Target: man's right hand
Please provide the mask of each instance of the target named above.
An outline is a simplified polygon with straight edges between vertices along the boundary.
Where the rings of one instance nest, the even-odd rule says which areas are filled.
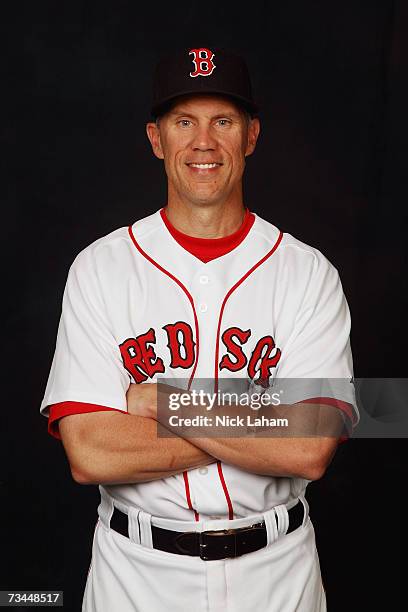
[[[137,384],[131,383],[126,394],[128,412],[133,415],[150,418],[155,418],[157,411],[157,383],[145,383]]]

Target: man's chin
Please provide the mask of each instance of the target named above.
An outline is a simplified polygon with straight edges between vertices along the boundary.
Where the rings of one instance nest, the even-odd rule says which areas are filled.
[[[187,195],[188,200],[193,204],[198,205],[206,205],[206,206],[219,204],[224,201],[226,196],[222,193],[218,191],[216,192],[212,191],[210,192],[204,189],[202,190],[198,190],[190,191]]]

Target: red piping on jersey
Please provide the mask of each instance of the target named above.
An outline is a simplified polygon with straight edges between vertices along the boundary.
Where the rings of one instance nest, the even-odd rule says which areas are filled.
[[[191,305],[193,312],[195,326],[196,338],[196,344],[197,348],[196,353],[194,366],[188,384],[188,390],[189,390],[197,368],[199,352],[199,329],[197,316],[193,298],[188,290],[182,282],[148,255],[140,246],[137,242],[134,236],[133,231],[131,226],[129,226],[128,230],[132,241],[139,252],[153,265],[173,280],[183,291],[187,297]]]
[[[199,329],[197,316],[193,298],[183,283],[148,255],[139,245],[136,240],[131,225],[128,229],[130,237],[136,248],[140,253],[143,256],[154,266],[173,280],[183,291],[187,297],[191,305],[193,312],[196,336],[196,348],[197,346],[195,361],[188,385],[188,390],[189,390],[194,377],[198,362],[199,350]],[[187,502],[190,509],[194,511],[195,519],[197,522],[199,519],[199,515],[196,510],[192,507],[188,479],[187,471],[183,471],[183,475]]]
[[[222,318],[225,306],[228,299],[235,290],[243,281],[247,279],[249,275],[270,257],[278,247],[282,239],[283,235],[282,231],[280,231],[279,235],[273,247],[270,251],[242,276],[229,290],[224,298],[220,311],[217,330],[215,355],[214,392],[218,393],[218,371],[219,349],[220,333]],[[217,461],[218,472],[227,502],[229,511],[229,518],[233,519],[233,508],[231,500],[222,470],[221,463]]]
[[[228,490],[224,477],[221,464],[221,461],[217,461],[217,465],[219,477],[222,485],[227,502],[228,506],[229,516],[229,520],[233,520],[233,508],[231,499]]]
[[[227,301],[231,295],[235,290],[243,281],[247,279],[250,274],[261,265],[275,252],[279,245],[281,241],[284,233],[280,231],[279,235],[272,249],[260,260],[237,281],[230,289],[226,295],[223,301],[220,311],[218,323],[216,340],[215,361],[215,368],[214,379],[215,377],[214,392],[217,393],[218,391],[218,370],[219,348],[220,331],[221,327],[222,318],[225,306]]]
[[[193,508],[191,500],[189,484],[187,471],[184,471],[183,474],[184,481],[186,494],[186,497],[189,508],[194,511],[195,519],[197,521],[199,521],[199,515],[197,511]]]

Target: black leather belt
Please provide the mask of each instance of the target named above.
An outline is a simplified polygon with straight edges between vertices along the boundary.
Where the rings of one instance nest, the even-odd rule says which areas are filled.
[[[153,548],[172,553],[200,557],[204,560],[216,560],[228,558],[234,558],[261,549],[267,545],[267,532],[264,520],[263,521],[247,527],[215,531],[193,532],[179,532],[151,526],[153,544]],[[110,523],[110,528],[129,538],[128,525],[128,516],[115,507]],[[302,524],[304,513],[302,502],[299,503],[288,511],[289,521],[288,533],[295,530]]]

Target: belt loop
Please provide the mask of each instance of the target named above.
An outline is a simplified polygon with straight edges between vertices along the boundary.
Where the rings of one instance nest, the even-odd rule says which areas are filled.
[[[309,505],[304,496],[303,495],[299,495],[299,499],[302,503],[304,508],[304,515],[302,525],[302,527],[304,527],[309,516]]]
[[[267,532],[267,546],[269,546],[275,542],[279,535],[277,523],[276,518],[275,509],[273,508],[264,514],[264,518]]]
[[[152,534],[151,525],[151,515],[140,510],[138,514],[138,520],[140,527],[140,544],[148,548],[153,548]]]
[[[288,529],[289,525],[289,518],[288,511],[285,504],[279,505],[274,507],[277,518],[277,529],[279,535],[285,535]]]
[[[110,525],[110,521],[114,510],[113,500],[102,486],[100,484],[99,489],[101,501],[98,507],[98,514],[103,525],[109,530]]]
[[[141,544],[141,530],[139,520],[139,516],[140,510],[136,508],[128,507],[128,528],[129,538],[132,542],[137,544]]]

